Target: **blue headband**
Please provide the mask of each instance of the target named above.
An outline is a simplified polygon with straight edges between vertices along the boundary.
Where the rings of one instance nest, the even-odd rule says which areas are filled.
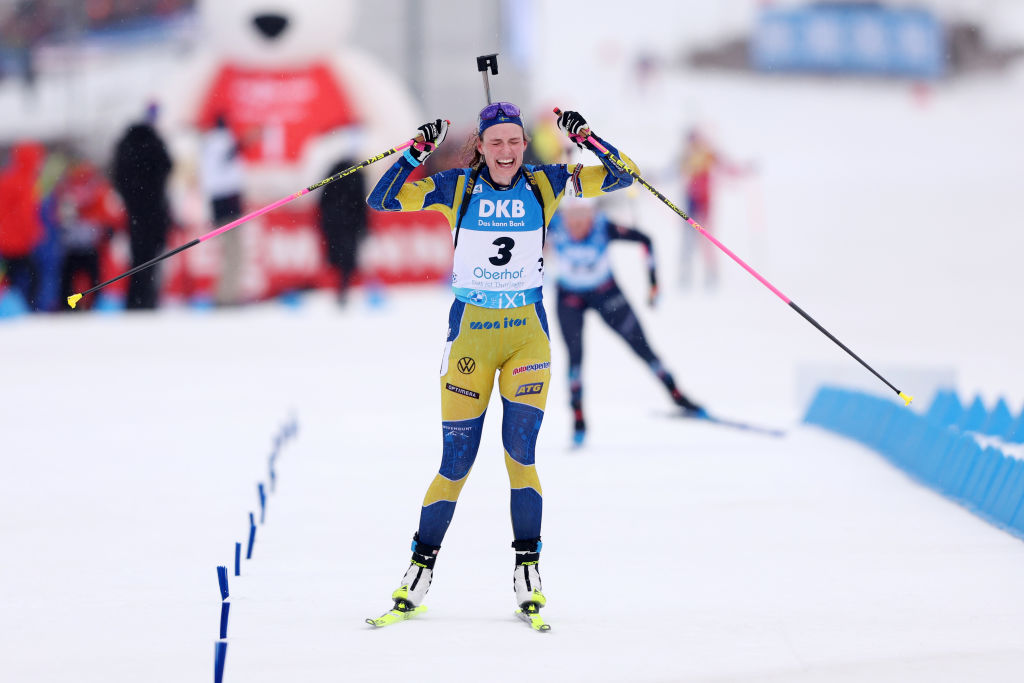
[[[494,125],[504,123],[511,123],[516,124],[525,130],[525,126],[522,121],[521,117],[510,117],[499,114],[498,116],[493,119],[479,122],[478,133],[481,134],[488,128]]]
[[[478,134],[482,135],[485,130],[494,125],[504,123],[512,123],[520,126],[525,132],[525,127],[520,114],[519,108],[510,103],[498,102],[499,103],[490,104],[482,110],[478,119]],[[513,111],[515,115],[511,115],[504,110],[503,105],[508,105]],[[493,112],[493,116],[485,119],[485,114],[489,114]]]

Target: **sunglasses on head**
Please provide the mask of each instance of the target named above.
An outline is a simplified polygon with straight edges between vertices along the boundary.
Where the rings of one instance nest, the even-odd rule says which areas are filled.
[[[499,116],[499,114],[512,118],[519,117],[522,113],[517,105],[507,102],[496,102],[486,106],[480,113],[479,117],[481,121],[488,121],[493,120]]]

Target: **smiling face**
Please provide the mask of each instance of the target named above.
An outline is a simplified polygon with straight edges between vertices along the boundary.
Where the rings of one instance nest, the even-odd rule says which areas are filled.
[[[522,164],[523,156],[527,143],[522,127],[514,123],[500,123],[485,129],[477,146],[477,150],[483,156],[492,180],[499,185],[509,185]]]

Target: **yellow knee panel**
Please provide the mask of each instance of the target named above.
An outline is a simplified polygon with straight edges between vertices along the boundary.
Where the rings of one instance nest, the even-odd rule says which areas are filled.
[[[509,456],[507,452],[505,454],[505,461],[509,476],[511,489],[528,488],[533,488],[539,494],[543,494],[536,470],[535,465],[522,465]]]
[[[423,504],[424,507],[443,500],[456,502],[462,489],[468,477],[468,473],[463,478],[453,481],[438,473],[428,488]]]

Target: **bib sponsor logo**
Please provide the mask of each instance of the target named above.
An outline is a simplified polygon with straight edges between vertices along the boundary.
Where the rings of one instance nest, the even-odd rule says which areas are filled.
[[[486,302],[487,298],[487,293],[479,290],[472,290],[467,294],[467,298],[471,301],[470,302],[478,305],[482,305]]]
[[[446,383],[445,388],[450,391],[465,396],[475,399],[479,399],[480,397],[479,393],[448,383]]]
[[[550,362],[539,363],[529,364],[513,369],[512,374],[514,376],[526,372],[550,369]]]
[[[495,200],[481,199],[479,203],[479,217],[484,218],[488,217],[501,218],[521,218],[525,216],[525,209],[524,202],[518,199],[510,200]]]
[[[510,318],[506,317],[501,321],[478,321],[470,323],[470,330],[495,330],[503,328],[508,328],[524,326],[527,324],[527,318]]]
[[[536,395],[541,393],[543,388],[543,382],[536,383],[530,383],[519,385],[515,394],[516,397],[523,396]]]
[[[473,373],[475,370],[476,364],[474,359],[470,357],[463,357],[458,360],[457,367],[460,373],[468,375]]]
[[[499,308],[517,308],[526,304],[526,296],[524,292],[517,292],[512,294],[506,293],[499,293]]]
[[[517,280],[522,279],[526,267],[515,270],[511,270],[493,271],[479,266],[473,269],[473,277],[484,280]]]

